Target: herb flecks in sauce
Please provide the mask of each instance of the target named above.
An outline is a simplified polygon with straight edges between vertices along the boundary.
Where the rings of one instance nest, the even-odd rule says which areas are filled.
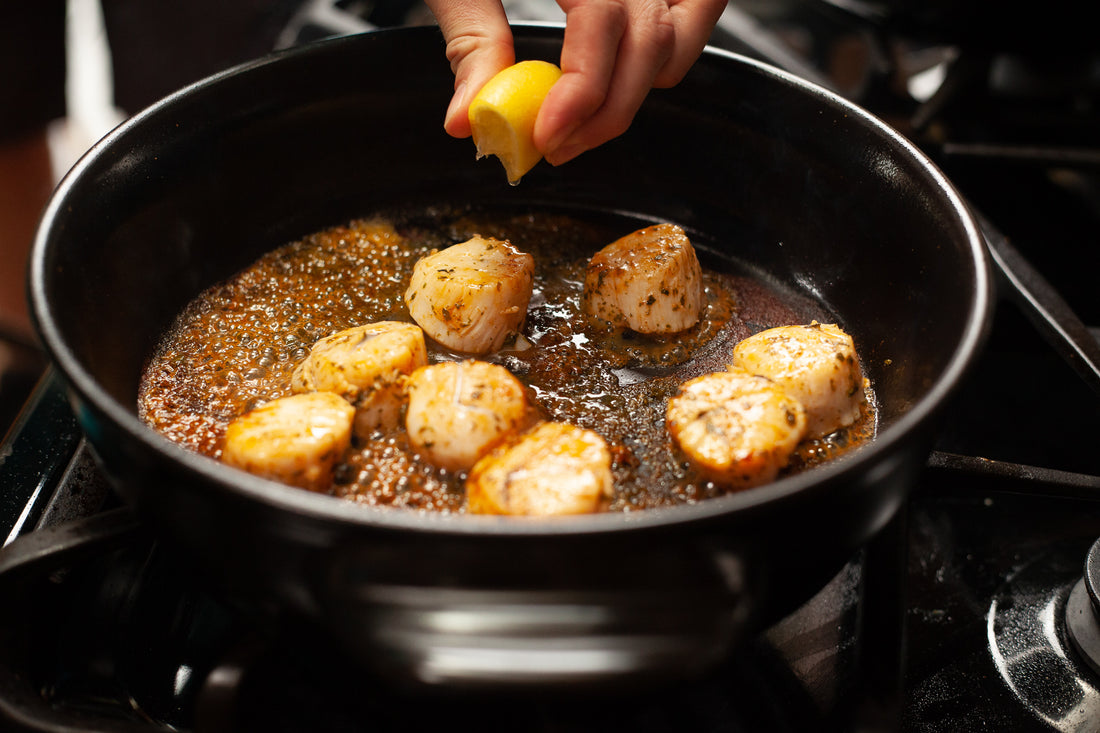
[[[478,214],[365,219],[319,232],[267,254],[237,275],[203,293],[182,313],[149,362],[139,398],[139,414],[153,428],[190,449],[217,459],[229,421],[260,403],[290,394],[290,374],[316,341],[336,331],[381,320],[412,321],[402,298],[415,262],[433,250],[477,235],[506,239],[535,259],[534,289],[520,341],[479,358],[506,366],[527,388],[543,416],[599,432],[611,447],[616,491],[609,511],[626,511],[700,501],[727,492],[696,475],[670,441],[664,426],[666,401],[687,378],[727,368],[733,344],[762,328],[829,319],[818,305],[744,275],[704,271],[705,301],[702,318],[692,329],[669,336],[644,336],[622,329],[609,333],[590,329],[579,307],[588,257],[626,231],[621,221],[614,227],[545,213],[505,217]],[[402,429],[357,439],[336,470],[332,494],[360,503],[447,512],[464,512],[463,474],[437,468],[415,453]],[[787,473],[811,468],[865,442],[874,434],[873,394],[860,420],[853,426],[800,446]],[[429,341],[429,361],[457,360],[464,357]]]

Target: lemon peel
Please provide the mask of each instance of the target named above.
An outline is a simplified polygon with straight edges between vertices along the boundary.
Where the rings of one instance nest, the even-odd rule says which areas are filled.
[[[560,68],[552,63],[539,60],[529,60],[520,62],[501,71],[482,87],[470,103],[468,115],[478,158],[494,155],[503,163],[509,183],[515,184],[543,158],[533,143],[533,131],[538,112],[549,90],[562,75]]]

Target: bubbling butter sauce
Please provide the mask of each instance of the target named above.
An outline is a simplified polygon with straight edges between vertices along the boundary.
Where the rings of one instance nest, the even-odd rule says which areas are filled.
[[[544,418],[569,422],[599,432],[612,448],[615,493],[607,511],[628,511],[702,501],[729,491],[698,476],[669,438],[663,422],[667,400],[687,378],[726,369],[734,343],[758,331],[778,325],[834,320],[818,303],[748,275],[704,269],[705,309],[697,326],[671,337],[656,338],[625,332],[600,332],[579,309],[586,264],[591,254],[639,225],[629,221],[596,221],[546,212],[516,214],[436,209],[362,219],[318,232],[266,254],[238,274],[200,294],[180,315],[155,351],[144,372],[138,403],[139,415],[151,427],[190,450],[218,459],[228,422],[263,402],[290,394],[290,373],[317,340],[336,331],[381,320],[412,321],[402,298],[415,262],[435,249],[479,235],[507,240],[536,259],[534,291],[521,337],[498,352],[478,357],[507,367],[524,384]],[[433,467],[412,449],[403,429],[356,441],[337,468],[331,494],[365,504],[454,513],[464,512],[463,475]],[[858,422],[825,438],[802,442],[785,473],[807,470],[871,440],[876,426],[873,390]],[[467,358],[428,340],[430,362]]]

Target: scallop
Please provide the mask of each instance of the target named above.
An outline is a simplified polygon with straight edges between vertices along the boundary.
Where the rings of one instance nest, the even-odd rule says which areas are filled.
[[[312,392],[275,399],[255,408],[234,420],[227,426],[221,458],[227,464],[260,476],[314,491],[324,491],[330,486],[335,465],[349,447],[355,410],[346,400],[331,392]]]
[[[398,426],[406,395],[406,379],[415,369],[428,363],[423,331],[417,325],[395,321],[382,321],[337,332],[316,342],[307,357],[295,368],[291,378],[291,388],[295,393],[325,391],[340,395],[352,404],[357,412],[353,431],[362,438],[377,430],[390,430]]]
[[[804,406],[807,419],[807,438],[820,438],[856,421],[866,400],[867,380],[863,377],[853,338],[835,324],[821,324],[815,321],[808,325],[783,326],[762,331],[739,342],[733,349],[733,367],[770,378]]]
[[[704,289],[701,267],[691,242],[680,227],[667,223],[652,226],[636,231],[617,240],[596,253],[590,260],[587,268],[581,307],[592,318],[615,327],[625,327],[642,334],[658,335],[675,333],[688,329],[698,322],[704,306]]]
[[[772,481],[789,462],[791,455],[805,434],[806,426],[805,412],[801,404],[770,379],[740,370],[732,370],[706,374],[686,381],[669,401],[666,412],[666,426],[671,436],[693,466],[709,479],[723,486],[740,489],[753,487]]]
[[[528,306],[533,290],[534,259],[506,241],[476,236],[465,242],[456,244],[420,259],[415,265],[404,297],[411,316],[432,339],[456,351],[477,355],[497,350],[518,334],[525,320]]]
[[[597,512],[612,497],[613,487],[611,452],[603,438],[596,432],[561,422],[543,422],[513,444],[495,449],[476,463],[466,480],[467,506],[469,513],[528,516],[557,516]]]
[[[529,406],[523,386],[505,367],[478,360],[466,360],[461,362],[443,362],[420,368],[411,375],[408,386],[409,396],[406,414],[406,425],[410,442],[426,459],[435,465],[452,471],[467,471],[480,458],[505,438],[525,427],[529,413]]]

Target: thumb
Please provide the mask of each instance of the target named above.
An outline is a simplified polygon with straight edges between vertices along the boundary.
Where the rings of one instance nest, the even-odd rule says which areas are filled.
[[[512,34],[503,7],[498,0],[428,0],[427,4],[435,16],[447,43],[446,54],[455,77],[454,94],[446,112],[444,128],[451,136],[463,138],[471,134],[468,118],[468,109],[470,101],[487,81],[498,72],[514,63],[514,51]]]

